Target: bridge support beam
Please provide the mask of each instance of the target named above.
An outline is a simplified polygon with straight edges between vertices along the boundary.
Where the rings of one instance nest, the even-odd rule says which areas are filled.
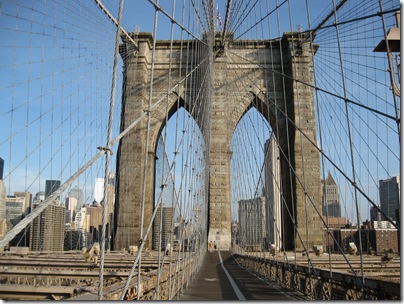
[[[231,208],[230,185],[231,181],[230,164],[230,155],[231,129],[229,129],[229,118],[228,114],[229,104],[227,92],[221,87],[227,80],[227,61],[226,54],[222,52],[221,56],[217,56],[214,61],[213,89],[212,93],[210,115],[211,119],[210,134],[210,143],[209,184],[209,225],[208,240],[216,241],[219,249],[227,250],[231,248]]]
[[[124,72],[125,79],[121,119],[122,130],[138,119],[144,117],[120,142],[118,151],[117,168],[117,191],[115,209],[114,229],[113,246],[115,250],[127,249],[133,245],[139,245],[143,238],[153,212],[154,188],[154,178],[155,156],[153,142],[149,142],[148,152],[146,161],[147,115],[149,92],[149,84],[150,71],[148,62],[153,39],[151,34],[146,33],[137,37],[139,45],[138,54],[133,56],[134,49],[129,50],[121,47],[121,54],[126,60]],[[151,248],[151,235],[146,241],[146,248]],[[144,175],[146,178],[146,187],[143,201]],[[144,208],[142,230],[141,225],[142,208]],[[144,165],[147,160],[147,170],[146,175]]]
[[[314,108],[314,91],[310,86],[313,82],[313,70],[312,51],[316,51],[316,46],[311,44],[308,34],[296,33],[285,33],[282,40],[285,73],[291,77],[286,80],[286,111],[288,119],[283,119],[276,124],[281,135],[279,141],[284,153],[280,155],[282,176],[283,194],[285,204],[283,209],[284,227],[283,237],[285,241],[284,248],[290,250],[304,251],[304,249],[311,250],[313,246],[322,244],[322,222],[318,213],[322,212],[321,203],[320,154],[312,143],[317,143],[316,134],[316,122]]]

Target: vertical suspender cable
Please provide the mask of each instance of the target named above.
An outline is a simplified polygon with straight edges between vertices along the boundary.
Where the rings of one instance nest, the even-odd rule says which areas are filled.
[[[385,37],[388,60],[389,70],[388,68],[391,83],[392,87],[392,91],[395,110],[396,120],[398,132],[398,139],[400,143],[400,115],[397,103],[396,97],[396,92],[395,88],[396,84],[394,73],[394,67],[392,55],[387,37],[386,27],[385,22],[383,11],[383,7],[382,0],[379,0],[379,3],[382,21],[383,27],[384,37]]]
[[[171,22],[171,34],[169,56],[169,60],[168,81],[166,101],[165,116],[165,125],[163,139],[163,148],[162,173],[162,182],[161,186],[162,196],[162,201],[164,196],[163,193],[167,187],[167,185],[164,181],[165,177],[165,166],[166,160],[169,167],[166,151],[168,120],[170,92],[171,83],[172,69],[173,42],[174,30],[174,22]],[[160,295],[159,294],[161,272],[163,271],[164,265],[164,259],[166,250],[164,250],[163,263],[160,262],[161,258],[161,250],[163,230],[163,210],[164,206],[163,201],[161,204],[159,231],[158,263],[162,269],[159,269],[155,291],[155,299],[159,300]],[[172,18],[174,19],[175,13],[175,5],[177,1],[173,0],[172,14]],[[165,238],[164,243],[167,249],[167,241],[171,246],[173,245],[170,239]],[[169,281],[171,280],[171,264],[169,270],[170,274]],[[170,263],[172,256],[172,251],[170,247]],[[172,216],[174,220],[174,211]],[[169,288],[172,286],[169,284]],[[167,175],[171,174],[169,172]],[[172,232],[169,234],[172,235]]]
[[[338,21],[335,0],[333,0],[334,15],[338,46],[339,57],[341,72],[341,79],[344,92],[345,104],[345,111],[347,122],[347,130],[349,139],[350,149],[350,153],[353,179],[353,183],[356,187],[356,177],[354,157],[352,137],[351,128],[350,124],[348,103],[346,99],[347,97],[344,68],[343,64],[341,47],[341,43],[340,39]],[[355,186],[354,191],[355,201],[357,221],[358,230],[359,238],[359,247],[361,266],[362,284],[364,288],[365,281],[363,265],[362,241],[360,225],[360,220],[358,202],[358,196],[357,189]]]
[[[228,25],[230,13],[231,8],[232,0],[227,0],[226,12],[224,25],[222,35],[221,41],[222,39],[222,44],[224,44],[225,40],[225,36],[226,34]]]
[[[306,245],[302,243],[303,248],[306,247],[308,263],[309,275],[312,270],[310,266],[310,261],[309,240],[308,221],[307,199],[306,178],[303,153],[304,155],[303,141],[302,134],[299,135],[300,139],[301,159],[303,170],[302,169],[303,181],[303,188],[305,193],[304,198],[305,217],[306,235],[306,241],[307,241]],[[299,120],[299,127],[301,126],[300,121],[300,108],[299,87],[300,83],[296,82],[296,101],[294,100],[293,102],[298,104],[297,111],[294,115],[295,119],[294,120],[296,124],[296,116]],[[289,17],[290,25],[290,29],[291,33],[294,33],[292,27],[293,22],[292,19],[292,12],[291,7],[290,0],[288,0]],[[291,61],[296,60],[297,55],[296,54],[294,38],[294,34],[292,36],[292,51],[293,55]],[[295,240],[295,250],[294,248],[295,256],[295,263],[294,265],[296,270],[297,265],[296,252],[296,238]],[[296,62],[293,62],[293,71],[297,76],[297,71]],[[303,38],[297,37],[298,41]],[[294,91],[293,86],[291,91]],[[297,161],[295,158],[295,162]],[[302,223],[298,223],[299,225]],[[297,213],[297,206],[296,211]],[[292,209],[295,210],[295,208]],[[312,281],[309,282],[312,283]]]
[[[176,108],[176,126],[175,130],[174,149],[174,159],[178,153],[177,149],[178,137],[178,120],[179,116],[178,114],[180,98],[181,97],[179,93],[177,97]],[[169,294],[168,298],[170,301],[173,297],[172,293],[173,291],[173,287],[176,281],[178,282],[178,277],[177,275],[180,258],[180,250],[178,250],[177,255],[176,268],[175,275],[172,282],[170,281]],[[172,193],[172,202],[176,201],[176,205],[178,206],[179,196],[175,197],[176,189],[176,172],[177,164],[175,161],[173,164],[173,187],[174,189]],[[183,50],[183,36],[184,32],[181,28],[181,35],[180,39],[181,43],[180,50],[180,58],[182,58]],[[181,19],[182,25],[184,22],[185,4],[185,0],[183,0],[181,12]],[[182,71],[182,60],[180,60],[179,65],[178,79],[181,79]],[[174,231],[174,223],[173,221],[171,228],[172,231]],[[171,240],[171,246],[174,251],[174,244]],[[181,213],[181,205],[179,208],[180,215]],[[171,273],[170,274],[170,279],[171,281]],[[169,270],[171,271],[171,266]]]
[[[103,277],[104,265],[105,245],[106,223],[106,218],[108,206],[108,181],[110,160],[111,152],[110,148],[111,144],[111,139],[112,127],[114,111],[114,106],[116,83],[116,79],[118,62],[120,34],[123,4],[124,0],[120,0],[119,7],[118,20],[118,24],[116,33],[115,48],[112,79],[111,88],[110,105],[109,114],[108,131],[107,138],[107,146],[105,147],[106,157],[105,165],[104,186],[104,193],[102,213],[102,226],[100,248],[100,258],[99,281],[98,296],[98,300],[102,300],[103,296]]]
[[[283,99],[284,105],[285,117],[288,117],[288,113],[286,101],[286,91],[285,87],[286,85],[285,78],[286,77],[282,76]],[[287,158],[290,164],[290,142],[289,127],[288,120],[286,120],[286,133],[287,149],[288,147],[287,154],[288,152]],[[282,48],[283,50],[282,44],[282,40],[279,40],[280,59],[281,63],[281,74],[285,76],[284,67],[284,62]],[[278,34],[279,35],[281,31],[280,28],[280,23],[279,10],[276,10],[277,14],[277,18]],[[291,216],[291,221],[295,226],[295,218],[294,209],[292,205]],[[282,217],[282,231],[285,231],[285,213]],[[292,186],[292,171],[289,165],[289,173],[290,183]],[[293,193],[292,189],[290,189],[291,193],[291,200],[293,205],[294,200]],[[284,250],[286,250],[285,243],[285,233],[283,236],[283,242]],[[293,239],[296,243],[295,230],[294,228]],[[276,6],[279,7],[278,0],[276,0]],[[289,207],[286,205],[287,209]]]
[[[144,213],[145,205],[145,201],[147,181],[147,171],[148,159],[149,139],[151,119],[150,117],[151,113],[151,106],[153,95],[153,86],[154,70],[154,66],[156,42],[157,26],[158,20],[158,9],[156,5],[155,8],[153,39],[152,59],[151,63],[150,82],[149,99],[148,103],[147,116],[146,143],[145,152],[144,168],[143,177],[143,185],[142,194],[141,209],[140,232],[140,238],[139,243],[142,244],[144,240],[142,240],[143,236]],[[141,277],[141,252],[139,247],[139,252],[138,279],[138,283],[137,290],[140,291]],[[137,293],[137,300],[141,299],[140,298],[140,292]],[[158,6],[159,1],[157,0],[156,3]]]
[[[306,0],[306,9],[308,21],[308,28],[310,35],[311,60],[313,64],[313,82],[315,87],[317,87],[316,68],[314,58],[314,50],[313,46],[314,38],[313,34],[311,30],[311,21],[309,7],[308,0]],[[318,94],[318,90],[315,89],[317,104],[316,108],[317,112],[317,117],[319,128],[318,127],[319,133],[319,141],[320,149],[323,150],[322,129],[321,124],[320,107]],[[331,257],[330,238],[329,236],[330,232],[329,227],[328,208],[326,208],[326,219],[327,223],[326,226],[327,234],[326,232],[327,237],[327,241],[329,262],[330,278],[332,278],[332,268]],[[320,152],[322,172],[322,176],[324,181],[324,184],[322,188],[322,206],[325,206],[326,202],[325,179],[325,173],[324,155]]]
[[[275,250],[277,251],[281,248],[281,244],[283,236],[281,227],[282,223],[282,219],[277,217],[276,230],[276,235],[274,232],[274,238]],[[283,195],[282,190],[283,188],[281,183],[277,184],[278,180],[278,176],[272,173],[270,177],[277,181],[275,181],[276,185],[273,186],[273,188],[278,187],[280,195],[279,199],[282,201]],[[270,58],[271,66],[271,70],[274,70],[274,59],[273,52],[274,54],[273,45],[273,40],[270,40],[269,45],[270,43],[270,52],[271,60]],[[276,127],[276,148],[279,152],[279,140],[280,136],[278,127]],[[275,73],[272,73],[272,78],[273,88],[274,92],[276,88],[275,85]],[[268,24],[269,36],[271,36],[270,15],[268,15]],[[275,104],[275,108],[278,102],[277,94],[274,94],[274,101],[271,101]],[[278,114],[279,111],[275,109],[275,120],[276,122],[279,119]],[[276,210],[282,207],[282,202],[276,209],[275,206],[272,209],[272,211]],[[266,2],[267,11],[270,11],[268,3],[268,0]],[[271,102],[267,96],[267,103]],[[276,204],[276,198],[274,198],[274,204]],[[266,59],[265,62],[265,69],[267,69],[266,64]],[[282,213],[280,209],[279,211],[280,215]],[[268,110],[269,112],[269,105]],[[280,163],[279,166],[280,168]]]

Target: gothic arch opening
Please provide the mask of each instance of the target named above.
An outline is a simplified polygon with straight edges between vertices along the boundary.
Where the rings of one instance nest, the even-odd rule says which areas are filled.
[[[152,246],[153,250],[166,250],[167,246],[174,249],[185,248],[192,250],[199,244],[206,233],[206,221],[202,221],[206,216],[207,212],[205,178],[205,142],[201,131],[193,116],[182,106],[172,111],[167,123],[163,125],[158,136],[155,153],[154,198],[154,209],[158,209],[153,223]]]
[[[238,224],[238,229],[232,229],[234,241],[248,250],[264,249],[268,249],[268,244],[273,243],[274,227],[268,229],[270,221],[273,225],[274,211],[274,207],[269,205],[268,201],[274,197],[274,190],[279,195],[275,188],[268,189],[269,182],[275,175],[269,165],[268,160],[274,157],[268,149],[270,136],[274,137],[274,134],[268,121],[257,107],[257,103],[251,103],[236,125],[231,142],[231,209],[233,228]],[[273,238],[269,241],[269,234],[270,230]],[[276,231],[275,235],[280,235],[280,231]]]

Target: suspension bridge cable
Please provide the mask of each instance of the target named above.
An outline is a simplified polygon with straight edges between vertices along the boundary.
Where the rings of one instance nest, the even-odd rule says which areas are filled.
[[[186,32],[196,40],[201,43],[204,44],[206,43],[203,41],[194,34],[190,32],[189,31],[189,30],[182,25],[180,24],[171,16],[158,4],[158,0],[156,2],[152,0],[147,0],[154,6],[155,10],[160,11],[169,19],[176,24],[184,31]]]
[[[336,167],[340,173],[344,175],[353,187],[359,191],[368,201],[370,203],[380,212],[384,213],[366,194],[363,190],[358,187],[351,179],[347,178],[346,174],[340,169]],[[321,154],[323,154],[329,161],[335,165],[335,164],[323,151],[318,148],[316,144],[314,144],[300,128],[296,125],[294,123],[288,116],[287,113],[283,113],[278,107],[278,110],[282,112],[285,116],[294,126],[299,132],[302,132],[303,136],[311,142]],[[393,226],[397,227],[396,224],[391,221],[392,220],[386,219],[389,221],[393,224]],[[232,53],[236,56],[239,56],[235,53]],[[244,58],[244,60],[249,61],[249,60]]]
[[[102,215],[102,226],[100,248],[100,258],[99,281],[98,296],[98,300],[103,300],[103,287],[104,263],[105,249],[106,227],[106,221],[108,206],[108,188],[109,180],[108,182],[111,150],[107,148],[106,151],[105,169],[104,180],[104,187]],[[122,21],[123,0],[120,0],[119,6],[118,19],[117,30],[116,34],[115,47],[113,69],[112,79],[111,84],[111,95],[110,100],[109,119],[108,126],[107,143],[107,147],[111,145],[112,126],[114,113],[114,104],[115,98],[116,80],[117,68],[120,37],[121,19]]]
[[[141,204],[139,237],[140,237],[139,242],[141,248],[144,241],[143,230],[145,212],[146,197],[147,185],[147,180],[149,149],[149,139],[151,119],[151,110],[154,79],[155,64],[156,48],[156,38],[153,41],[151,64],[150,73],[150,83],[148,95],[148,107],[146,112],[147,116],[146,137],[143,166],[143,180],[141,200]],[[155,5],[154,24],[153,37],[156,37],[158,22],[158,13],[159,11]],[[141,255],[139,255],[138,279],[137,284],[137,290],[140,290],[141,286]],[[140,300],[140,294],[138,291],[137,296],[137,300]],[[123,298],[124,292],[122,292],[121,299]],[[160,203],[160,208],[162,208],[162,203]],[[140,249],[139,247],[139,252],[143,252]],[[156,5],[158,5],[158,0],[157,1]]]
[[[322,207],[325,208],[326,214],[325,213],[326,219],[326,231],[328,251],[328,264],[329,268],[330,278],[332,278],[332,254],[329,235],[331,235],[329,227],[329,216],[328,209],[326,205],[327,199],[327,194],[325,180],[326,180],[325,175],[325,167],[324,158],[322,154],[320,154],[322,173],[322,179],[324,182],[322,186]],[[319,91],[315,90],[315,109],[317,112],[317,119],[320,126],[322,125],[321,116],[319,115],[320,111],[320,106],[318,100],[318,92]],[[310,32],[310,41],[313,41],[313,32],[310,31],[311,27],[311,22],[309,6],[308,1],[306,0],[306,10],[308,22],[308,28]],[[319,145],[322,151],[323,140],[322,137],[322,128],[320,127],[318,128],[319,138]],[[314,55],[315,53],[313,47],[313,43],[311,43],[310,46],[311,56],[311,60],[315,66]],[[313,66],[313,83],[316,87],[317,85],[316,70]]]
[[[171,27],[170,52],[168,74],[168,86],[167,88],[171,87],[172,65],[172,51],[173,47],[174,25],[172,22]],[[161,262],[161,257],[160,255],[162,246],[163,222],[163,211],[164,205],[163,201],[161,205],[160,215],[159,236],[158,253],[158,257],[159,265]],[[160,278],[163,267],[162,266],[160,271],[158,271],[158,275],[157,282],[155,290],[155,299],[159,300]],[[163,183],[164,176],[165,172],[164,173],[165,166],[166,154],[165,152],[163,159],[162,172],[161,177],[162,175],[162,182],[161,187],[163,192],[166,187],[167,185]],[[169,107],[168,108],[169,100],[169,92],[167,92],[167,96],[165,110],[166,113],[165,118],[165,125],[169,124],[168,123],[168,119]],[[168,245],[166,244],[167,240],[165,238],[164,243],[164,249],[165,247],[163,258],[162,265],[164,265],[164,260],[167,249],[166,249]],[[167,128],[164,128],[163,141],[165,144],[165,139],[167,136]],[[175,6],[176,2],[174,0],[172,11],[172,15],[174,18],[175,10]],[[172,256],[172,251],[170,249],[170,260]],[[168,244],[172,244],[171,240]],[[174,217],[174,211],[172,216]],[[170,235],[173,233],[171,231]],[[174,219],[171,220],[174,221]],[[170,269],[171,272],[171,266]]]
[[[352,138],[351,129],[351,123],[349,119],[348,104],[349,103],[345,102],[345,110],[346,114],[349,143],[350,149],[350,153],[352,168],[352,175],[353,183],[356,184],[356,174],[355,169],[356,171],[354,159]],[[364,286],[365,282],[365,277],[363,269],[362,236],[360,232],[360,224],[359,226],[360,221],[358,200],[357,192],[355,188],[354,193],[355,197],[354,200],[356,208],[357,221],[358,225],[359,241],[359,249],[361,260],[362,286]],[[344,96],[346,98],[346,85],[344,68],[342,55],[341,52],[341,47],[339,35],[339,29],[338,24],[336,27],[336,32],[338,45],[340,65],[341,71],[341,78]],[[333,0],[334,10],[334,18],[337,24],[338,18],[336,10],[335,1]]]

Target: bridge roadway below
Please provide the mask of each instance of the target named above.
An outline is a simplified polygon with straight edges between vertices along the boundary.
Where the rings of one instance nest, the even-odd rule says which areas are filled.
[[[289,301],[294,300],[303,300],[307,299],[273,283],[266,282],[244,269],[238,266],[230,251],[215,251],[211,252],[207,252],[200,270],[190,282],[188,287],[184,286],[182,292],[173,299],[189,301],[208,301],[231,300],[285,300]]]

